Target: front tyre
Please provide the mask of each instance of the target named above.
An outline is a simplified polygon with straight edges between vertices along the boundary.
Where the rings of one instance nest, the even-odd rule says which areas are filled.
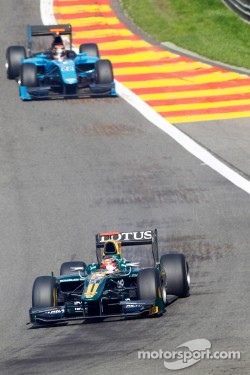
[[[155,299],[157,298],[159,292],[160,286],[160,274],[158,269],[152,268],[145,268],[147,269],[142,269],[138,274],[137,281],[137,285],[138,297],[140,300]]]
[[[190,280],[189,269],[188,264],[184,255],[176,253],[178,254],[166,254],[161,256],[160,263],[161,269],[165,271],[166,275],[167,283],[167,295],[174,295],[178,297],[184,298],[189,296],[190,284]]]
[[[35,279],[33,286],[32,293],[32,307],[35,308],[40,308],[53,307],[57,306],[57,281],[55,277],[49,276],[40,276]]]
[[[32,87],[36,87],[38,86],[37,71],[37,67],[35,64],[31,63],[24,63],[26,64],[22,64],[21,69],[21,78],[20,76],[21,82],[21,86]]]
[[[99,84],[110,84],[113,82],[114,78],[113,74],[113,70],[111,62],[108,60],[100,60],[95,63],[96,78],[96,83]]]
[[[11,46],[7,48],[6,53],[6,65],[5,63],[6,68],[7,78],[10,79],[15,79],[19,77],[20,75],[22,60],[26,58],[26,51],[24,47],[22,46]]]

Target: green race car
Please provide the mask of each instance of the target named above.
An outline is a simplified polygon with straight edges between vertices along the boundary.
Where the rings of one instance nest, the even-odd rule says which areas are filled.
[[[117,317],[160,316],[164,313],[167,304],[180,297],[189,297],[190,281],[188,264],[184,255],[177,253],[164,254],[159,258],[158,252],[157,229],[144,231],[100,233],[96,235],[96,250],[97,262],[87,265],[82,261],[76,261],[66,262],[61,265],[60,276],[40,276],[35,279],[32,292],[32,306],[29,311],[30,321],[33,325],[53,324],[77,320],[98,319]]]

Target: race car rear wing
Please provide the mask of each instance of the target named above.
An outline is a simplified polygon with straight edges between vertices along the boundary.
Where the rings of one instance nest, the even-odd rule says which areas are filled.
[[[72,28],[70,24],[59,24],[57,25],[27,25],[27,31],[28,47],[28,51],[30,55],[32,48],[32,37],[37,36],[44,36],[69,35],[70,49],[72,49]]]
[[[106,241],[110,239],[116,240],[116,241],[120,242],[122,247],[127,246],[152,245],[152,250],[155,263],[159,261],[158,248],[157,233],[157,229],[152,230],[143,231],[123,232],[104,232],[96,234],[96,243],[97,259],[99,259],[99,253],[98,249],[103,248]]]

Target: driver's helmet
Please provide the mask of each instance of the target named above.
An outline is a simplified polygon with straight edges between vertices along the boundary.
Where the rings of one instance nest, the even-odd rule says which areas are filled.
[[[118,255],[120,254],[119,243],[115,240],[110,239],[105,242],[103,251],[103,255],[110,256],[114,254],[115,256],[116,254]]]
[[[58,60],[65,59],[66,57],[66,52],[65,48],[63,44],[56,44],[55,46],[54,44],[52,51],[52,55],[54,60]]]
[[[100,267],[102,269],[106,269],[107,271],[114,272],[119,270],[119,266],[117,261],[116,258],[112,257],[104,257],[101,262]]]

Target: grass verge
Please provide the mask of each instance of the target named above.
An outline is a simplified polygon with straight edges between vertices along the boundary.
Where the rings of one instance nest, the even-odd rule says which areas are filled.
[[[211,59],[223,62],[229,64],[250,69],[250,25],[245,22],[237,15],[225,6],[222,0],[120,0],[121,5],[125,14],[129,17],[132,22],[156,40],[160,42],[171,42],[178,46],[194,52]]]

